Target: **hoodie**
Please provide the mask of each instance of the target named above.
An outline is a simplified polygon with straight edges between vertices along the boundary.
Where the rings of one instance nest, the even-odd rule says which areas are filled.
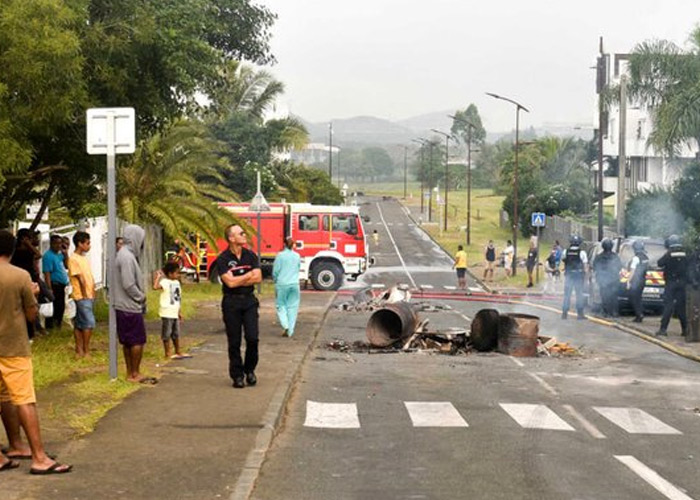
[[[138,225],[127,225],[123,230],[124,245],[117,254],[115,262],[115,282],[113,288],[115,310],[134,313],[143,313],[146,299],[142,273],[139,263],[146,232]]]

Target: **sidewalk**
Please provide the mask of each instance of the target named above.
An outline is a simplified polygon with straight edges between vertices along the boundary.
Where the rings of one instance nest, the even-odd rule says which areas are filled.
[[[96,431],[82,439],[66,443],[48,442],[47,449],[58,453],[61,460],[74,465],[74,472],[63,476],[35,477],[28,474],[28,463],[15,471],[3,472],[0,498],[17,499],[163,499],[246,498],[279,422],[285,403],[302,362],[320,328],[335,293],[302,293],[302,305],[294,338],[283,338],[276,320],[273,298],[262,301],[260,312],[260,359],[257,386],[234,390],[228,377],[226,340],[218,304],[203,306],[196,321],[199,337],[205,341],[193,351],[194,359],[169,362],[159,384],[140,390],[107,414],[98,425]],[[149,348],[160,347],[157,324],[149,325]]]

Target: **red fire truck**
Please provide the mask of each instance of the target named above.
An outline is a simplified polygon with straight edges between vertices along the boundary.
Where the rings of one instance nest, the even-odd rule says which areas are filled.
[[[301,257],[300,280],[310,280],[316,290],[337,290],[342,284],[344,277],[353,280],[366,271],[369,264],[368,246],[358,206],[326,206],[301,203],[270,203],[270,210],[260,213],[251,211],[248,203],[223,203],[222,205],[244,220],[256,231],[260,222],[260,254],[262,271],[270,269],[277,253],[283,249],[284,239],[290,235],[296,242],[296,251]],[[207,271],[217,255],[227,247],[227,243],[222,239],[217,242],[218,252],[207,247],[204,266]],[[251,234],[248,239],[250,250],[258,252],[258,234]]]

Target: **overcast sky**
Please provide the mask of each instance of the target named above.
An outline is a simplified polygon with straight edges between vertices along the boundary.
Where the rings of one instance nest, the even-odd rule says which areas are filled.
[[[279,62],[270,69],[286,86],[285,102],[293,113],[315,122],[361,115],[370,115],[395,120],[436,111],[461,109],[473,102],[478,106],[488,131],[512,130],[514,123],[513,106],[483,95],[487,91],[508,96],[532,110],[521,120],[524,127],[553,123],[593,123],[595,103],[594,65],[600,35],[604,37],[606,52],[629,52],[637,42],[652,38],[668,39],[685,46],[692,28],[700,22],[700,0],[592,0],[577,2],[562,0],[500,0],[482,1],[446,0],[255,0],[279,15],[273,30],[272,50]]]

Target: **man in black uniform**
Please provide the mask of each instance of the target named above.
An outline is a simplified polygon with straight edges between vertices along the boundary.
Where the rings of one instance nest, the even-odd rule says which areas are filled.
[[[687,307],[686,312],[688,316],[688,329],[686,333],[686,340],[689,342],[700,342],[700,237],[696,241],[695,249],[689,258],[688,267],[688,275],[689,285],[687,289]]]
[[[666,243],[667,252],[658,261],[659,266],[664,272],[665,283],[664,300],[664,308],[660,328],[656,335],[661,336],[667,336],[667,328],[674,311],[678,317],[681,324],[682,334],[685,335],[687,330],[686,313],[686,287],[688,268],[688,260],[685,252],[682,247],[680,239],[677,235],[672,235],[667,238]]]
[[[584,312],[584,303],[583,290],[584,280],[587,263],[587,256],[581,247],[583,240],[579,235],[573,235],[570,239],[570,245],[568,249],[564,250],[562,257],[565,267],[565,280],[564,299],[562,309],[562,319],[567,319],[570,303],[572,291],[575,290],[576,294],[576,304],[578,319],[581,320],[585,319]]]
[[[242,388],[246,385],[253,386],[258,382],[254,371],[258,363],[259,315],[259,303],[254,293],[254,285],[261,282],[262,276],[257,255],[243,246],[247,243],[245,231],[238,225],[229,225],[224,232],[229,247],[216,258],[217,272],[223,284],[223,292],[222,309],[228,344],[229,372],[234,388]],[[242,329],[244,330],[246,343],[245,362],[242,361],[240,350],[242,341]]]
[[[642,323],[643,317],[643,304],[642,300],[644,287],[646,282],[646,275],[649,265],[649,259],[645,251],[645,247],[642,241],[636,240],[632,243],[635,254],[630,261],[627,266],[629,273],[628,281],[626,286],[628,291],[628,297],[635,313],[635,317],[634,322]]]
[[[613,242],[610,238],[604,238],[601,243],[603,252],[596,257],[593,263],[593,268],[595,275],[601,298],[602,307],[604,315],[614,317],[618,316],[618,302],[619,274],[621,267],[621,262],[618,255],[612,252]]]

